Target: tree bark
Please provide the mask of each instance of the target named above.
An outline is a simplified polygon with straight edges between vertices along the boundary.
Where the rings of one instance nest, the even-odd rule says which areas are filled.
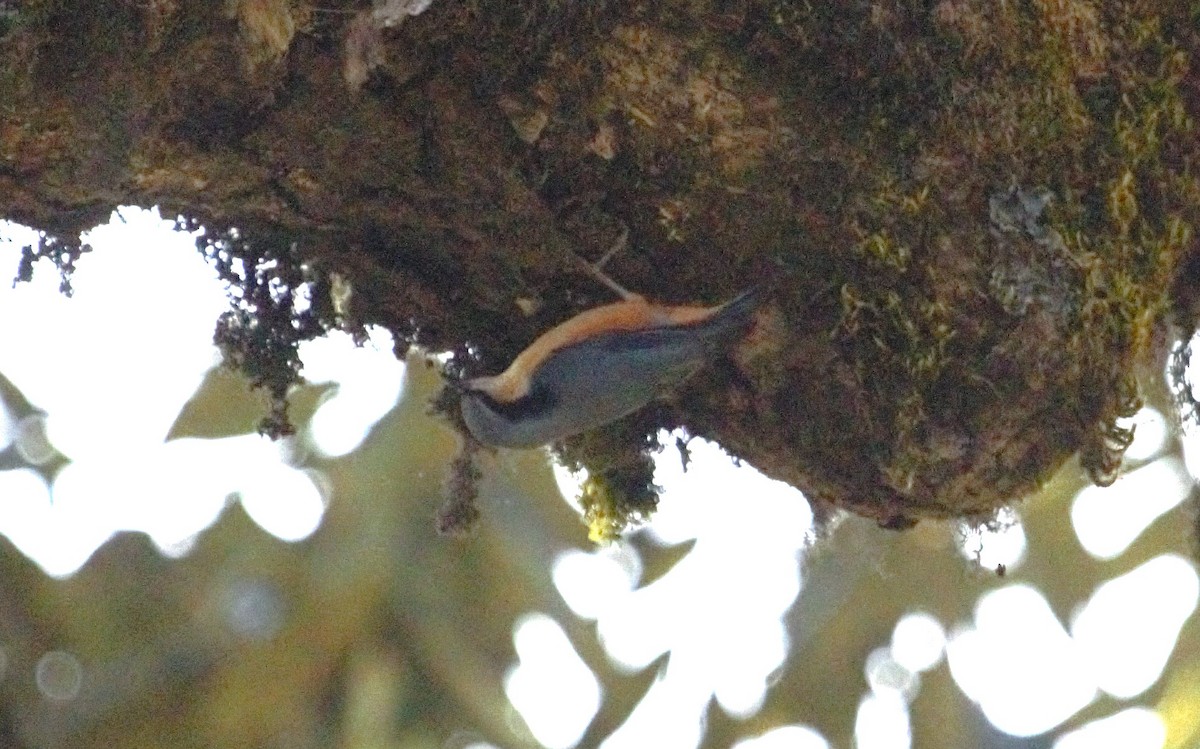
[[[1197,180],[1196,3],[1098,4],[1084,0],[792,3],[785,0],[639,3],[437,1],[414,16],[420,4],[234,0],[219,5],[191,0],[43,0],[0,6],[0,214],[45,230],[52,239],[25,257],[49,256],[68,272],[78,253],[78,232],[104,220],[117,204],[158,204],[208,228],[207,253],[244,295],[216,334],[231,358],[281,399],[297,370],[295,343],[332,327],[386,326],[407,342],[459,353],[458,366],[495,372],[544,328],[607,298],[579,269],[572,252],[594,261],[626,226],[632,245],[607,267],[625,284],[661,301],[716,303],[758,285],[770,299],[750,340],[671,400],[559,447],[564,458],[590,467],[620,514],[648,506],[646,438],[660,427],[686,426],[824,505],[840,506],[898,528],[924,517],[982,516],[1026,494],[1077,451],[1096,481],[1113,479],[1128,435],[1116,422],[1137,404],[1137,371],[1162,362],[1172,310],[1190,322],[1200,187]],[[301,288],[312,297],[311,309],[295,305]]]

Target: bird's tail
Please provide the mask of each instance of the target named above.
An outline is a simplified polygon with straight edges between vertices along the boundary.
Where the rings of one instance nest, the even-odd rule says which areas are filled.
[[[705,333],[704,337],[709,346],[723,347],[745,337],[753,327],[755,320],[755,314],[765,299],[760,288],[754,287],[727,302],[702,324]]]
[[[764,300],[764,295],[760,287],[752,287],[733,299],[722,305],[714,315],[712,321],[722,328],[735,329],[742,329],[747,328],[753,323],[755,314]]]

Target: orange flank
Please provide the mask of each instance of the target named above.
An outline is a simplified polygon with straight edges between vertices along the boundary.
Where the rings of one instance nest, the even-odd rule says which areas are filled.
[[[497,402],[505,403],[515,401],[528,394],[531,376],[544,361],[556,351],[599,335],[620,331],[631,331],[670,326],[686,326],[704,321],[722,309],[724,305],[712,307],[688,306],[666,306],[654,304],[639,296],[631,299],[601,306],[584,311],[543,333],[515,358],[507,369],[498,375],[475,378],[469,383],[471,388],[485,392]]]

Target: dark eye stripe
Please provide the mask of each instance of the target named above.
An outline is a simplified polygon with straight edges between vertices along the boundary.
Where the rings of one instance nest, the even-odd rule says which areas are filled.
[[[510,420],[534,417],[546,413],[556,405],[557,400],[554,394],[544,384],[535,384],[529,393],[516,401],[508,402],[499,402],[483,391],[472,391],[472,395],[479,398],[494,412]]]

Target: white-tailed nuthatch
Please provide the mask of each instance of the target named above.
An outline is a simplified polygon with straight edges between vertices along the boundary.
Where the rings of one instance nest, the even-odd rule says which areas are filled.
[[[657,305],[630,293],[625,300],[587,310],[545,332],[516,357],[506,370],[498,375],[473,378],[460,382],[462,416],[469,431],[482,444],[512,448],[529,448],[546,444],[605,425],[638,409],[689,378],[718,353],[750,328],[759,297],[753,290],[715,307]]]

